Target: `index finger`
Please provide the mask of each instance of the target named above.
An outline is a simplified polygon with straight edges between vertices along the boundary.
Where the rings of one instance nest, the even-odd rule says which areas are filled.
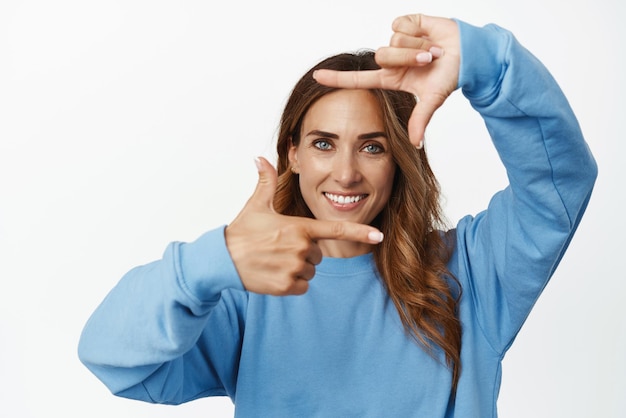
[[[314,219],[302,219],[305,224],[305,228],[310,238],[314,240],[326,239],[343,240],[373,244],[377,244],[383,241],[383,233],[377,229],[368,225],[345,221],[326,221]]]
[[[331,87],[350,89],[364,89],[385,88],[383,80],[381,76],[381,70],[347,71],[340,71],[325,69],[315,70],[313,74],[314,79],[319,83]]]

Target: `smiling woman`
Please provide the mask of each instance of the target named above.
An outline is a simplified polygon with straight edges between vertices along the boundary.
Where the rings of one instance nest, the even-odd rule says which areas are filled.
[[[475,418],[495,417],[503,358],[564,253],[586,208],[596,177],[596,166],[567,100],[544,66],[516,41],[509,32],[495,25],[480,28],[449,19],[412,15],[396,19],[391,45],[376,52],[334,55],[311,68],[294,87],[283,113],[277,144],[277,171],[264,159],[257,160],[259,179],[255,192],[231,224],[207,232],[192,243],[171,242],[161,260],[128,271],[93,314],[82,333],[78,354],[85,365],[117,395],[157,403],[180,403],[207,396],[230,396],[240,417],[315,416]],[[439,188],[422,145],[424,129],[434,112],[458,87],[484,119],[511,183],[493,197],[487,209],[475,216],[464,216],[452,230],[444,228],[439,202]]]
[[[449,253],[438,230],[442,225],[439,201],[439,187],[422,147],[416,147],[409,140],[408,123],[417,99],[410,93],[390,90],[339,90],[317,83],[312,75],[319,69],[350,71],[374,70],[380,68],[370,50],[355,54],[340,54],[324,60],[307,72],[295,86],[284,110],[278,140],[278,189],[273,204],[278,212],[296,216],[308,216],[323,220],[350,221],[377,226],[388,239],[379,246],[342,240],[319,241],[323,256],[346,258],[372,252],[390,299],[396,307],[402,323],[411,336],[428,349],[434,344],[442,350],[445,362],[451,368],[453,392],[456,386],[460,365],[461,329],[455,311],[460,292],[455,279],[446,269]]]

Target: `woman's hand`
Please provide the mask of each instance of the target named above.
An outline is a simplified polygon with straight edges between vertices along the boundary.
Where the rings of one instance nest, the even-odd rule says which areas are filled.
[[[376,53],[376,61],[383,68],[379,70],[367,71],[343,71],[319,70],[313,75],[320,84],[342,88],[377,88],[406,91],[417,96],[419,100],[409,122],[409,133],[412,144],[421,148],[426,127],[434,113],[457,87],[460,62],[460,39],[457,23],[450,19],[426,16],[419,14],[400,17],[394,20],[392,27],[394,33],[388,47],[379,48]]]
[[[382,241],[382,233],[375,228],[367,225],[348,222],[323,221],[307,218],[281,215],[275,212],[272,205],[277,183],[277,172],[265,159],[258,159],[259,180],[255,191],[235,220],[225,230],[226,245],[244,286],[248,290],[256,293],[278,295],[303,294],[308,290],[308,281],[315,275],[315,266],[322,261],[322,252],[316,240],[325,239],[346,240],[376,245]]]

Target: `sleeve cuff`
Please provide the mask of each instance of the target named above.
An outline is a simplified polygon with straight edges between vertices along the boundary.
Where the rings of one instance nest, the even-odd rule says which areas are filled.
[[[461,58],[458,87],[462,89],[464,95],[475,105],[484,105],[492,102],[499,92],[501,82],[507,67],[506,52],[511,42],[512,34],[506,30],[494,24],[490,24],[483,27],[477,27],[461,21],[456,20],[459,27],[461,46]]]
[[[207,232],[192,243],[179,243],[179,277],[181,277],[181,284],[190,295],[201,303],[213,302],[219,299],[221,292],[226,289],[245,290],[226,246],[224,234],[225,225],[221,227]]]

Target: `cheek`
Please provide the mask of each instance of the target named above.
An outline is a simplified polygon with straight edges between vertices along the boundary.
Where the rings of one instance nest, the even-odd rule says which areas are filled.
[[[326,176],[329,171],[328,163],[325,159],[313,158],[300,158],[299,161],[299,173],[301,180],[301,182],[305,182],[309,184],[322,180]]]
[[[318,175],[318,171],[313,168],[309,163],[300,163],[299,166],[298,180],[300,189],[302,195],[306,198],[307,195],[311,195],[314,191],[317,183],[319,183]]]
[[[377,187],[382,190],[387,194],[391,194],[391,191],[393,187],[394,179],[396,168],[395,164],[391,164],[387,166],[382,167],[378,175]]]
[[[380,181],[377,187],[380,193],[380,202],[381,208],[387,205],[392,194],[394,185],[394,181],[395,169],[391,168],[393,169],[388,169],[381,173]]]

